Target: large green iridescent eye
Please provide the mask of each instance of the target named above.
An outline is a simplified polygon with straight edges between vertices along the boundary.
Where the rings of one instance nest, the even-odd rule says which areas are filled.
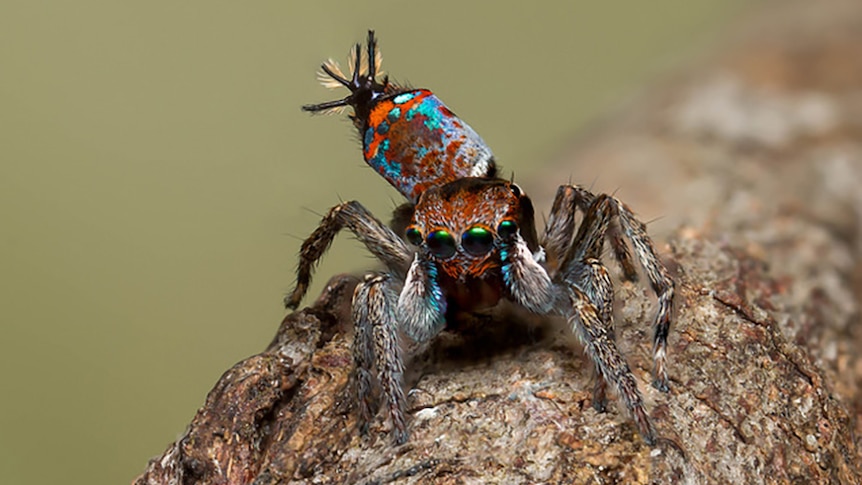
[[[517,233],[518,229],[517,225],[514,221],[510,220],[503,220],[499,225],[497,229],[497,234],[503,239],[510,239]]]
[[[455,241],[452,235],[448,232],[442,229],[429,233],[426,239],[427,245],[431,253],[438,258],[443,259],[447,259],[453,256],[456,251]]]
[[[420,231],[414,226],[411,226],[406,229],[405,236],[406,240],[411,244],[418,247],[422,244],[422,236]]]
[[[490,252],[493,247],[494,239],[492,233],[488,230],[479,226],[474,226],[465,231],[461,239],[461,243],[464,250],[468,253],[475,256],[481,256]]]

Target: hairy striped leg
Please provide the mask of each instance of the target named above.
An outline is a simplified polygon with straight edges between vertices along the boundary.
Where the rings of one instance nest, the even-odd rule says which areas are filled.
[[[615,335],[613,323],[613,283],[607,270],[602,264],[600,259],[604,245],[605,237],[612,221],[613,211],[608,196],[600,195],[593,200],[585,211],[585,215],[572,244],[564,258],[559,276],[569,284],[575,286],[583,291],[596,308],[602,323],[607,330],[609,340],[615,342]],[[594,391],[593,405],[596,410],[602,412],[606,409],[606,383],[599,362],[593,362],[596,366],[596,380]]]
[[[575,218],[578,209],[586,213],[596,196],[580,186],[564,185],[558,188],[540,244],[547,250],[549,261],[560,261],[565,255],[571,246],[576,227]],[[617,224],[612,220],[607,232],[614,255],[622,269],[624,278],[629,281],[637,281],[638,276],[628,247],[623,239]]]
[[[371,274],[354,291],[352,308],[355,330],[353,353],[356,369],[359,404],[360,426],[365,432],[376,408],[372,403],[372,374],[375,368],[388,415],[392,423],[396,443],[404,443],[408,437],[404,416],[405,405],[402,384],[403,366],[397,336],[396,310],[398,295],[391,276],[387,274]],[[413,258],[414,254],[394,232],[372,215],[358,202],[353,201],[336,205],[325,215],[317,229],[302,244],[295,288],[285,299],[285,305],[289,308],[297,308],[310,284],[313,267],[328,248],[340,230],[347,228],[396,276],[403,277]]]
[[[295,288],[285,299],[285,307],[293,309],[297,308],[308,288],[314,266],[327,250],[340,230],[346,228],[356,236],[376,258],[383,262],[390,271],[398,275],[404,275],[413,258],[413,253],[401,239],[391,229],[381,222],[356,201],[350,201],[335,206],[324,216],[318,227],[302,244],[297,272],[297,280]]]
[[[626,362],[622,357],[613,338],[613,332],[602,320],[599,310],[590,300],[589,296],[575,285],[571,284],[567,286],[571,305],[566,317],[573,330],[584,344],[587,353],[595,364],[601,377],[616,389],[625,406],[631,414],[639,431],[646,443],[652,446],[656,441],[656,434],[645,409],[642,397],[637,387],[637,383]]]
[[[653,374],[654,378],[653,386],[664,393],[669,391],[666,365],[666,358],[667,340],[671,323],[674,288],[675,284],[668,271],[656,254],[651,240],[647,234],[645,224],[638,220],[627,206],[617,199],[611,198],[615,203],[617,213],[624,231],[632,243],[637,257],[645,271],[651,286],[658,298],[658,308],[654,322],[654,342],[653,346],[654,366]]]
[[[590,258],[584,261],[580,261],[572,265],[571,269],[566,276],[566,282],[579,288],[587,295],[589,300],[595,307],[601,321],[606,330],[609,341],[615,342],[615,335],[613,323],[613,283],[607,270],[598,259]],[[606,382],[599,363],[594,361],[596,369],[596,379],[593,397],[593,407],[599,412],[605,412],[607,403],[606,394]]]
[[[569,323],[584,344],[586,351],[596,366],[597,378],[594,394],[594,407],[599,411],[603,411],[606,403],[606,382],[614,387],[636,424],[640,433],[649,446],[656,443],[656,433],[650,421],[635,379],[627,363],[621,355],[616,345],[612,311],[613,297],[613,287],[609,274],[599,260],[614,210],[611,196],[600,195],[594,198],[585,212],[584,219],[569,251],[564,259],[561,276],[567,284],[573,312],[569,315]]]
[[[546,270],[536,261],[527,244],[520,234],[515,234],[502,241],[500,246],[503,280],[510,298],[525,308],[537,314],[547,314],[553,311],[558,295],[553,283]]]
[[[601,243],[599,240],[608,232],[616,256],[623,267],[624,273],[628,273],[625,261],[630,258],[627,248],[623,251],[617,248],[626,247],[624,242],[614,235],[617,222],[625,235],[631,242],[636,256],[648,278],[650,285],[658,299],[658,307],[654,321],[653,354],[654,363],[653,376],[653,386],[663,392],[669,391],[666,364],[667,339],[671,323],[674,282],[666,268],[657,255],[652,242],[646,231],[646,226],[638,220],[627,206],[616,198],[604,194],[595,196],[581,187],[571,186],[563,186],[558,191],[558,200],[562,197],[570,200],[585,212],[584,221],[581,226],[589,226],[590,212],[602,206],[609,207],[614,217],[607,225],[601,236],[591,235],[594,239],[585,244],[578,241],[582,236],[577,236],[572,248],[578,248],[579,254],[570,253],[563,259],[571,261],[587,257],[588,248],[594,251],[598,249],[599,253],[592,252],[589,256],[600,258]],[[563,234],[561,230],[556,229],[551,235]],[[607,202],[597,203],[600,199]]]
[[[365,433],[377,407],[372,405],[371,386],[371,372],[376,367],[381,396],[387,415],[391,422],[395,444],[404,444],[409,436],[405,420],[405,412],[406,402],[403,390],[403,363],[398,338],[398,323],[395,316],[398,297],[398,290],[391,276],[384,274],[369,274],[356,288],[353,301],[353,317],[355,328],[353,353],[356,366],[359,406],[360,429]]]

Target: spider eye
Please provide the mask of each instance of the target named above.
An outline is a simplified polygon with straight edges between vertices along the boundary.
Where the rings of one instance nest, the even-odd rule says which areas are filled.
[[[518,230],[518,226],[514,221],[510,220],[503,220],[499,225],[497,229],[498,235],[503,239],[510,239],[516,234]]]
[[[429,234],[426,239],[427,246],[433,255],[441,259],[447,259],[453,256],[456,251],[455,241],[452,235],[448,232],[444,230],[437,230]]]
[[[493,236],[490,231],[482,227],[476,226],[470,228],[462,235],[461,242],[462,246],[467,253],[476,256],[481,256],[487,254],[493,248]]]
[[[415,226],[411,226],[406,229],[405,236],[406,240],[411,244],[418,247],[422,244],[422,237],[421,233]]]

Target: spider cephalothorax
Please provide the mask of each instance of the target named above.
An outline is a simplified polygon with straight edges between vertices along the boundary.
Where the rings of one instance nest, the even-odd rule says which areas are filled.
[[[606,194],[595,195],[577,185],[560,186],[541,237],[536,232],[531,201],[516,184],[492,177],[494,172],[473,173],[488,166],[490,151],[476,134],[441,105],[425,103],[433,95],[424,90],[389,93],[386,83],[373,83],[373,67],[364,78],[354,72],[352,83],[338,79],[356,94],[359,89],[381,90],[380,96],[351,97],[317,107],[352,106],[359,130],[375,130],[365,140],[366,160],[412,201],[396,211],[395,232],[354,201],[334,206],[302,246],[295,289],[286,299],[286,306],[296,308],[306,292],[314,266],[343,227],[351,231],[386,268],[369,274],[355,289],[352,306],[355,334],[354,346],[361,424],[368,425],[376,408],[370,394],[375,371],[397,444],[408,438],[402,382],[403,360],[398,342],[399,330],[418,342],[430,340],[446,327],[447,318],[459,311],[470,311],[493,305],[504,298],[537,314],[564,316],[582,342],[598,373],[593,403],[597,410],[604,410],[606,382],[616,390],[647,444],[655,443],[656,438],[635,379],[615,344],[613,324],[613,285],[601,258],[607,238],[626,279],[638,278],[624,235],[629,241],[659,300],[654,326],[654,387],[667,392],[665,354],[674,284],[655,252],[644,226],[620,200]],[[466,139],[485,148],[469,153],[436,150],[434,157],[386,159],[398,169],[390,172],[367,152],[372,144],[398,146],[403,153],[420,154],[425,146],[446,147],[453,139]],[[398,140],[389,140],[374,114],[378,108],[389,112],[416,99],[419,107],[432,108],[445,119],[445,131],[426,121],[417,126],[402,112],[388,127],[399,125]],[[369,60],[375,58],[373,33],[369,33]],[[363,69],[357,45],[356,71]],[[411,174],[408,181],[397,178],[396,174]],[[333,68],[323,67],[325,72],[336,78]]]
[[[406,239],[415,246],[424,248],[449,276],[463,281],[467,277],[482,278],[487,270],[491,269],[504,241],[520,226],[530,227],[532,223],[532,206],[516,185],[498,179],[476,178],[462,178],[440,187],[434,187],[425,192],[415,208],[412,223],[405,231]],[[537,235],[533,232],[526,235],[530,249],[538,251]]]
[[[530,283],[543,300],[529,303],[530,309],[541,312],[550,310],[549,281],[543,280],[540,267],[536,261],[542,255],[533,224],[533,210],[530,201],[515,184],[498,179],[470,178],[460,179],[424,192],[417,203],[411,222],[405,232],[405,239],[418,249],[406,277],[405,288],[399,301],[403,329],[416,340],[427,340],[429,332],[436,333],[444,325],[447,312],[471,311],[495,305],[502,297],[512,298],[511,290],[516,290],[525,279],[524,271],[531,271]],[[506,280],[514,283],[507,287]]]

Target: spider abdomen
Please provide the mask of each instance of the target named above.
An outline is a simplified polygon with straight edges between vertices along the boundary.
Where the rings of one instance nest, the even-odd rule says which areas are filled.
[[[492,152],[478,134],[444,105],[440,99],[429,90],[419,89],[396,94],[376,101],[363,125],[363,154],[367,163],[411,201],[415,202],[424,191],[431,187],[443,185],[463,177],[484,177],[493,175],[496,170]]]

